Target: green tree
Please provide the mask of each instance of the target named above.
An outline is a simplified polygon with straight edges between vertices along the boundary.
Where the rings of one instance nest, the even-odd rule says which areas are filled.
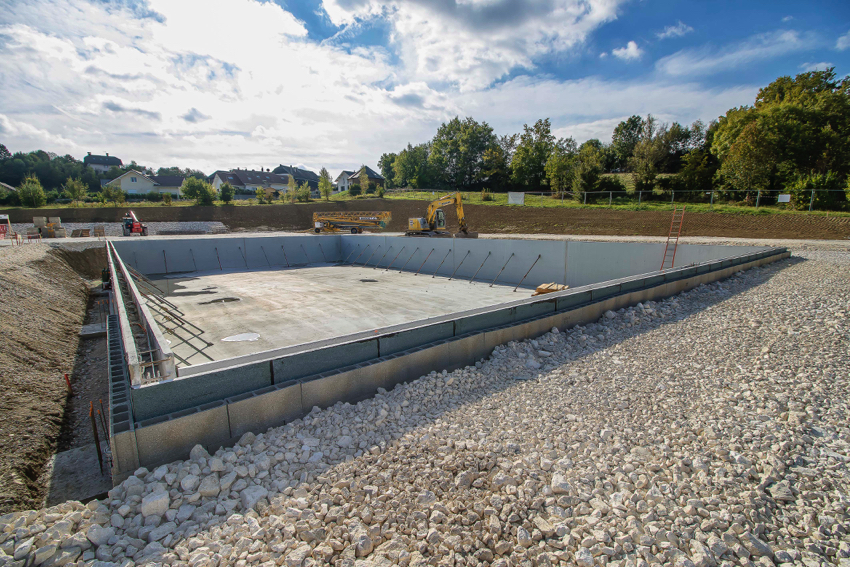
[[[37,208],[46,204],[46,196],[40,181],[36,176],[32,175],[25,178],[18,189],[18,195],[22,205],[31,208]]]
[[[545,168],[547,160],[553,149],[555,142],[555,138],[551,133],[551,124],[549,119],[538,120],[532,128],[525,124],[511,163],[513,181],[535,191],[540,188],[546,177]]]
[[[599,182],[603,170],[602,163],[603,154],[600,145],[592,143],[584,142],[577,152],[575,168],[573,179],[573,190],[574,194],[577,198],[581,193],[595,191]]]
[[[112,201],[117,204],[125,203],[126,198],[126,194],[120,186],[111,184],[104,186],[101,192],[102,196],[102,202]]]
[[[292,174],[288,175],[286,194],[286,198],[291,201],[290,202],[294,203],[297,198],[297,184]]]
[[[212,205],[217,197],[216,191],[207,181],[193,177],[186,179],[182,188],[182,193],[187,197],[194,200],[197,205]]]
[[[364,189],[368,187],[369,183],[369,178],[366,166],[362,164],[359,172],[358,178],[360,186]]]
[[[378,165],[381,174],[385,179],[386,188],[391,188],[395,187],[394,180],[395,173],[393,167],[398,154],[393,153],[383,153],[379,161]]]
[[[616,159],[616,168],[624,170],[629,167],[629,161],[633,155],[635,147],[640,140],[642,132],[644,128],[644,120],[639,115],[634,115],[629,118],[619,123],[615,128],[613,133],[611,146]]]
[[[332,193],[333,189],[333,184],[328,170],[323,166],[320,171],[319,178],[319,191],[322,196],[328,201]]]
[[[401,151],[398,155],[393,165],[395,187],[427,188],[432,187],[433,179],[431,167],[428,159],[430,150],[428,144],[422,144],[415,146],[408,144],[407,148]]]
[[[482,160],[482,173],[486,181],[487,186],[492,190],[497,191],[506,191],[511,183],[511,163],[517,144],[519,136],[517,134],[500,136],[497,144],[487,149],[484,153]]]
[[[80,202],[86,195],[87,191],[87,187],[80,178],[70,178],[69,176],[64,186],[64,191],[73,202]]]
[[[11,157],[11,154],[5,145],[1,144],[0,145],[0,161],[8,159]]]
[[[228,204],[232,201],[235,194],[235,188],[228,182],[224,182],[219,188],[219,192],[221,201]]]
[[[349,185],[349,189],[348,192],[350,196],[357,196],[361,195],[362,191],[361,186],[359,183],[354,183]]]
[[[267,196],[265,191],[262,187],[257,187],[255,191],[255,196],[259,204],[263,204],[266,202]],[[269,198],[269,204],[271,201]]]
[[[456,117],[441,125],[431,143],[431,149],[429,160],[437,177],[438,185],[455,189],[467,188],[481,181],[483,174],[485,152],[499,144],[492,128],[485,122],[479,123],[469,116],[463,120]]]
[[[659,172],[659,166],[668,153],[667,147],[667,127],[663,124],[659,124],[653,116],[649,115],[644,121],[640,139],[634,149],[633,154],[629,162],[636,191],[654,190],[656,178]]]
[[[775,164],[775,159],[770,146],[766,139],[765,133],[760,127],[758,122],[751,122],[737,138],[722,164],[721,172],[725,179],[736,189],[740,191],[754,191],[766,189],[770,181],[771,171]]]
[[[296,198],[300,202],[309,202],[311,195],[311,190],[308,183],[306,181],[301,184],[297,190]]]
[[[546,174],[551,190],[560,193],[568,191],[572,187],[576,170],[578,150],[575,141],[571,138],[564,138],[557,141],[546,163],[545,170]]]

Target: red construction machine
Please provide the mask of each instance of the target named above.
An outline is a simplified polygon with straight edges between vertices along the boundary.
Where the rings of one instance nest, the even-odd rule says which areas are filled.
[[[148,236],[148,229],[147,225],[141,223],[136,216],[133,211],[129,211],[122,219],[123,231],[123,236],[130,236],[133,234],[139,234],[142,236]]]

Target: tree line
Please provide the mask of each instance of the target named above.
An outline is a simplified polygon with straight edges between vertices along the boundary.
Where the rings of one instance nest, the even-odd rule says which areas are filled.
[[[633,179],[629,191],[649,191],[649,198],[674,191],[715,191],[729,200],[747,201],[760,191],[790,193],[797,209],[809,205],[813,189],[833,192],[815,191],[816,207],[845,206],[850,185],[850,76],[839,80],[832,68],[779,78],[760,90],[753,105],[737,107],[707,125],[699,120],[689,125],[663,123],[652,116],[632,116],[618,124],[609,143],[594,138],[578,145],[572,137],[556,138],[548,118],[525,125],[520,133],[498,136],[486,122],[457,117],[441,125],[432,140],[382,155],[378,164],[389,188],[414,188],[499,191],[515,190],[564,192],[578,198],[586,192],[627,190],[618,177],[604,174],[625,172]]]

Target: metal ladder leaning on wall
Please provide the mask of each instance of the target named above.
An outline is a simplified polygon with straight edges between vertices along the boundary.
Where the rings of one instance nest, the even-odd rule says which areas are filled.
[[[660,270],[668,269],[673,267],[679,238],[681,233],[685,211],[685,205],[679,208],[674,205],[673,215]]]

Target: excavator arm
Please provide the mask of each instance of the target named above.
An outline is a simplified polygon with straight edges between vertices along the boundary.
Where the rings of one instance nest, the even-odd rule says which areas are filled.
[[[438,209],[444,206],[454,204],[456,209],[457,216],[461,232],[466,233],[468,229],[463,208],[461,194],[458,192],[452,195],[447,195],[439,198],[430,203],[427,212],[426,220],[430,226],[434,226],[436,219],[436,214]]]

